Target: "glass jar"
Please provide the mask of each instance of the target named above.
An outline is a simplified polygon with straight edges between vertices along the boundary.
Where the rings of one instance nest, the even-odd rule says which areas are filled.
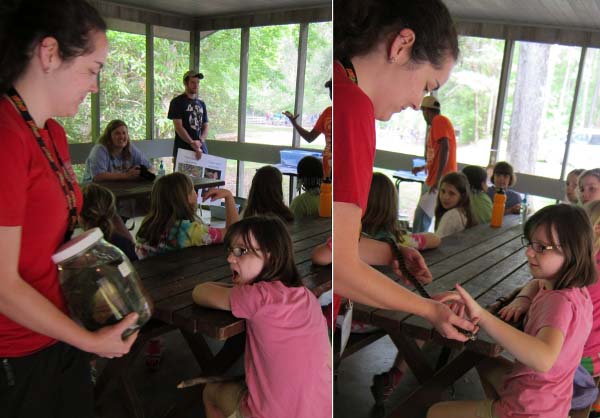
[[[104,240],[102,231],[98,228],[92,228],[61,246],[52,257],[53,262],[58,265],[60,285],[72,317],[90,331],[94,331],[105,326],[115,324],[133,311],[139,315],[137,322],[123,333],[124,338],[143,326],[151,317],[153,305],[140,282],[139,277],[127,256],[118,248]]]

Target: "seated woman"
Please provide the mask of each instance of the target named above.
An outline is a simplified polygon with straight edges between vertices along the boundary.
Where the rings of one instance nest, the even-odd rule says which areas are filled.
[[[520,214],[522,196],[517,192],[510,189],[516,182],[516,176],[513,168],[508,162],[497,162],[494,167],[491,179],[493,186],[488,187],[487,194],[493,202],[496,189],[503,189],[506,195],[505,211],[505,215],[512,214]]]
[[[317,157],[307,156],[300,160],[297,167],[298,187],[302,189],[303,193],[294,198],[290,205],[290,209],[295,217],[299,218],[309,216],[319,216],[320,194],[320,188],[323,172],[323,166],[321,162]]]
[[[243,213],[244,218],[255,215],[273,214],[279,216],[284,222],[290,222],[294,220],[294,216],[283,200],[282,175],[278,169],[272,166],[264,166],[257,170],[252,180],[246,207]]]
[[[92,149],[86,161],[84,177],[82,182],[87,183],[94,181],[133,180],[140,179],[140,166],[151,167],[150,163],[137,147],[130,142],[127,125],[122,120],[112,120],[106,127],[97,144]]]

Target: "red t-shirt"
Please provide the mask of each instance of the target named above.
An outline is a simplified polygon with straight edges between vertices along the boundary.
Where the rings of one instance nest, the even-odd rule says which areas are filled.
[[[62,243],[68,224],[68,208],[65,196],[58,179],[46,159],[33,135],[21,116],[7,99],[3,97],[0,101],[0,160],[3,166],[3,173],[0,177],[0,226],[22,226],[18,266],[19,275],[35,289],[65,313],[66,307],[59,285],[57,268],[50,257]],[[0,357],[18,357],[30,354],[53,344],[55,340],[25,328],[0,313]],[[75,178],[71,165],[67,142],[63,128],[53,120],[47,120],[46,129],[40,131],[48,150],[55,156],[52,139],[62,159]],[[81,206],[82,198],[80,188],[75,184],[78,211]],[[37,309],[34,305],[26,309]]]
[[[346,72],[340,62],[335,62],[334,67],[334,78],[333,85],[335,101],[334,110],[334,177],[333,198],[334,202],[352,203],[358,206],[365,212],[372,176],[376,143],[375,138],[375,120],[373,104],[367,95],[352,81],[347,77]]]
[[[456,154],[456,141],[454,129],[449,119],[442,115],[437,115],[433,118],[427,141],[427,167],[428,175],[426,179],[426,183],[428,187],[437,186],[435,182],[437,178],[439,165],[440,153],[440,140],[443,138],[448,138],[448,157],[446,165],[443,171],[442,176],[448,173],[457,171]]]

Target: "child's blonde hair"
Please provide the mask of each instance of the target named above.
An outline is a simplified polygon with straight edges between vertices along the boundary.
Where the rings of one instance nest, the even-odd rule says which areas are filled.
[[[144,239],[150,245],[155,246],[160,242],[160,238],[170,230],[178,222],[185,220],[193,221],[196,220],[196,206],[189,203],[189,196],[193,189],[193,184],[190,178],[185,174],[179,172],[175,172],[159,178],[155,183],[152,189],[151,195],[150,210],[143,220],[136,237]]]
[[[381,232],[391,233],[397,242],[403,242],[403,236],[406,232],[400,226],[398,220],[398,196],[396,188],[390,179],[384,173],[373,173],[368,199],[367,207],[364,215],[362,218],[362,232],[373,236]]]
[[[600,200],[597,200],[586,203],[583,207],[591,222],[592,228],[594,228],[600,224]],[[600,233],[597,237],[594,232],[594,249],[598,252],[600,249]]]

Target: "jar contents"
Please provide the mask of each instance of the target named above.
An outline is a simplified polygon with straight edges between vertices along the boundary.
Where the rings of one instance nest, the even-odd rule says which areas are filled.
[[[68,258],[61,260],[61,250],[55,255],[58,259],[53,260],[58,264],[60,284],[72,317],[87,329],[93,331],[118,322],[131,312],[137,312],[139,317],[136,323],[124,332],[123,338],[133,333],[147,322],[151,318],[152,308],[150,300],[140,283],[137,273],[126,256],[116,247],[108,243],[101,236],[85,248],[76,248],[77,252],[67,248]],[[73,245],[83,247],[80,241]],[[70,242],[64,245],[69,246]]]

